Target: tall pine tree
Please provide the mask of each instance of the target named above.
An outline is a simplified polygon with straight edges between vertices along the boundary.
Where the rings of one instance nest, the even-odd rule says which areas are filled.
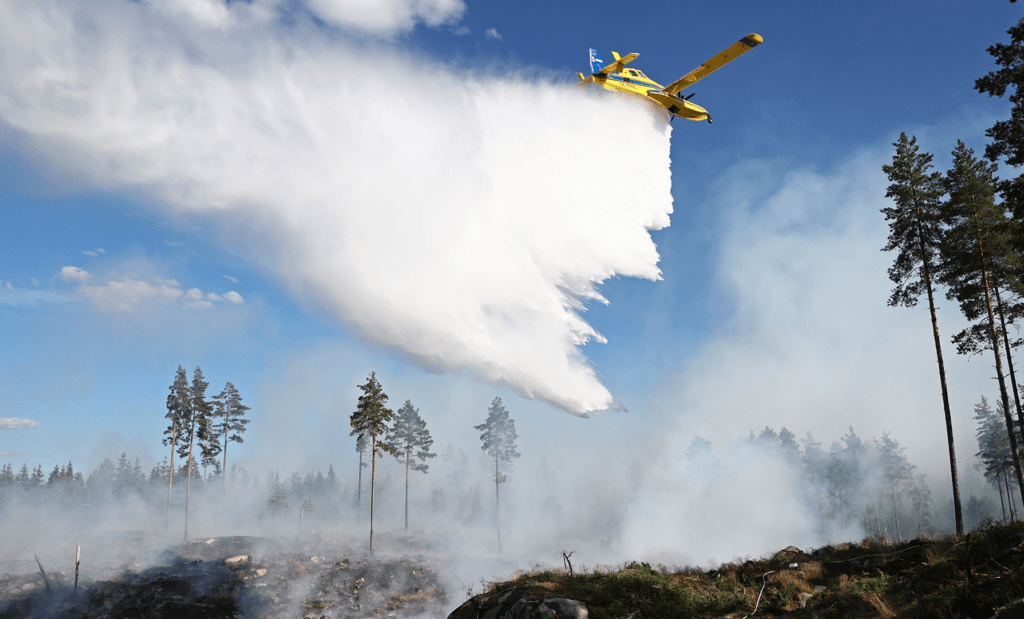
[[[503,405],[501,399],[496,397],[492,402],[488,410],[488,417],[484,424],[473,427],[481,432],[482,450],[494,459],[494,476],[496,495],[496,525],[499,554],[502,550],[500,528],[500,485],[507,481],[507,476],[502,473],[502,468],[506,468],[520,455],[516,450],[517,446],[515,442],[518,438],[514,422]]]
[[[421,417],[418,410],[413,407],[410,400],[406,400],[403,406],[397,411],[394,428],[388,443],[394,448],[394,455],[400,462],[404,462],[405,470],[405,530],[408,531],[408,520],[409,474],[410,470],[426,473],[428,469],[427,460],[437,455],[428,451],[434,442],[425,422]]]
[[[231,382],[227,382],[221,393],[214,398],[215,402],[214,420],[218,428],[217,434],[224,439],[222,448],[223,458],[222,471],[228,471],[227,460],[228,442],[232,441],[240,444],[244,442],[242,437],[250,420],[245,418],[246,411],[252,409],[242,403],[242,399],[237,390]]]
[[[984,317],[990,347],[994,356],[996,373],[1014,465],[1014,471],[1024,499],[1024,478],[1010,408],[1001,352],[1001,345],[993,309],[992,278],[993,266],[999,262],[993,257],[1007,254],[1006,237],[1004,232],[1005,214],[994,198],[994,165],[978,160],[962,141],[953,152],[953,165],[943,181],[950,197],[942,207],[942,219],[947,227],[943,237],[941,280],[948,288],[947,298],[958,301],[962,312],[969,320],[977,320],[980,315]]]
[[[208,384],[204,379],[201,369],[197,366],[194,371],[192,383],[189,388],[191,406],[188,417],[183,418],[181,437],[179,441],[178,452],[179,457],[187,458],[186,471],[186,494],[184,540],[187,544],[188,538],[189,514],[190,506],[190,493],[194,471],[195,462],[193,454],[196,443],[204,441],[209,424],[212,407],[205,394]]]
[[[192,418],[192,400],[186,370],[179,365],[174,381],[170,387],[170,391],[166,403],[167,413],[164,417],[171,421],[164,433],[163,443],[170,446],[170,462],[168,472],[168,493],[165,532],[169,527],[169,523],[173,483],[174,457],[179,439],[186,420]]]
[[[893,199],[895,206],[881,209],[891,230],[884,251],[898,250],[897,256],[888,273],[891,281],[896,285],[888,302],[889,306],[915,307],[922,292],[927,294],[937,360],[946,428],[957,535],[963,535],[964,528],[949,398],[934,299],[932,279],[942,234],[939,218],[941,198],[944,192],[941,175],[937,172],[930,172],[932,157],[931,153],[919,153],[916,139],[901,133],[891,165],[883,165],[890,183],[885,196]]]
[[[395,452],[386,439],[391,430],[388,424],[392,421],[393,413],[386,405],[388,399],[375,375],[372,371],[366,384],[358,386],[363,393],[358,399],[357,410],[350,416],[350,424],[353,429],[350,436],[369,436],[369,448],[371,460],[370,536],[369,541],[369,554],[373,557],[373,532],[375,473],[376,456]]]

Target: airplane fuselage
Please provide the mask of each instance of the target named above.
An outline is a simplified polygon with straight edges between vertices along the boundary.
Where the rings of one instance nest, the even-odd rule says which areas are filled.
[[[622,94],[630,94],[653,99],[672,115],[696,121],[706,120],[709,116],[708,112],[702,107],[676,96],[665,93],[662,85],[650,79],[640,69],[626,68],[619,73],[601,74],[593,74],[594,81],[605,89]]]

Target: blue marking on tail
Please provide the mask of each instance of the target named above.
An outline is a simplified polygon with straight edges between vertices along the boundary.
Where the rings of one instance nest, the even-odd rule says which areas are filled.
[[[596,49],[590,48],[590,64],[592,73],[597,73],[604,67],[604,63]]]

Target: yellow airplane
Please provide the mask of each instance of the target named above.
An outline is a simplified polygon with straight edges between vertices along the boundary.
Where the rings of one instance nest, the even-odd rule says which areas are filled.
[[[595,83],[610,91],[640,96],[656,103],[668,111],[671,121],[677,116],[696,121],[706,120],[711,123],[711,118],[704,108],[689,101],[693,93],[684,98],[676,95],[763,42],[761,35],[751,33],[686,75],[665,87],[647,77],[642,71],[624,67],[638,58],[640,54],[632,53],[624,57],[613,51],[615,62],[605,66],[596,49],[590,48],[590,60],[592,73],[589,77],[577,72],[580,81],[575,86],[585,87]]]

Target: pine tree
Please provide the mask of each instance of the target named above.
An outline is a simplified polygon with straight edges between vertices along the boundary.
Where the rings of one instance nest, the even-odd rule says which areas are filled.
[[[164,433],[163,443],[170,446],[170,461],[168,467],[168,493],[165,532],[169,527],[174,467],[174,457],[179,439],[186,420],[192,418],[192,400],[186,370],[179,364],[174,381],[170,387],[170,392],[167,398],[166,406],[168,413],[164,416],[171,421]]]
[[[997,280],[992,277],[994,265],[999,263],[998,256],[1006,256],[1008,247],[1004,213],[994,200],[994,166],[974,158],[974,152],[958,140],[958,147],[953,151],[954,161],[943,182],[950,196],[942,209],[942,218],[948,227],[943,238],[941,281],[948,287],[947,298],[958,301],[962,313],[969,320],[976,320],[983,315],[990,346],[994,356],[996,373],[1014,465],[1014,471],[1024,500],[1024,477],[1012,420],[1002,360],[1000,340],[993,310],[992,286]]]
[[[45,482],[46,478],[40,463],[33,471],[31,477],[30,484],[33,490],[37,489],[42,487]]]
[[[918,517],[918,527],[916,533],[918,535],[922,532],[930,534],[934,531],[930,521],[931,490],[926,481],[925,475],[921,472],[914,481],[909,490],[909,494],[913,508]]]
[[[245,441],[242,437],[250,420],[245,418],[246,411],[252,409],[242,403],[242,399],[237,390],[231,382],[227,382],[223,390],[215,399],[216,405],[215,418],[219,429],[218,433],[223,439],[223,470],[227,471],[227,460],[228,442],[232,441],[241,444]]]
[[[904,453],[906,448],[900,445],[898,441],[890,437],[888,432],[884,432],[881,440],[875,440],[875,444],[878,451],[879,464],[885,484],[889,489],[892,500],[894,521],[896,526],[897,541],[902,541],[902,534],[899,520],[897,496],[908,483],[912,482],[914,465],[910,464]]]
[[[202,441],[209,424],[209,418],[212,411],[212,405],[206,399],[205,394],[208,384],[204,379],[201,369],[197,366],[194,371],[192,384],[189,386],[190,406],[188,410],[189,415],[182,418],[182,430],[178,447],[178,456],[187,459],[187,464],[186,474],[187,478],[186,491],[184,542],[188,542],[188,533],[190,502],[190,492],[194,474],[195,461],[193,455],[195,444]]]
[[[975,466],[989,482],[996,486],[1000,499],[1004,521],[1006,517],[1006,509],[1003,492],[1002,476],[1006,471],[1005,464],[1010,459],[1008,439],[1004,429],[1004,421],[1001,415],[997,415],[988,402],[987,398],[982,396],[981,401],[974,406],[974,418],[978,424],[976,434],[979,450],[976,455],[978,461]]]
[[[330,463],[328,472],[325,478],[325,482],[326,490],[332,493],[337,490],[337,477],[335,472],[333,468],[333,464]]]
[[[374,506],[375,470],[376,457],[385,453],[394,453],[394,449],[387,443],[387,436],[391,430],[388,424],[392,421],[393,412],[385,406],[388,399],[375,375],[372,371],[366,384],[358,386],[363,393],[358,399],[357,410],[350,416],[350,424],[353,429],[350,436],[369,437],[369,448],[371,460],[370,536],[369,541],[369,554],[373,557],[373,528]]]
[[[413,407],[410,400],[406,400],[404,404],[397,412],[393,431],[389,440],[389,444],[394,450],[395,456],[400,462],[404,462],[405,470],[405,530],[408,531],[408,516],[409,474],[410,470],[426,473],[428,469],[427,460],[437,455],[429,451],[433,441],[425,422],[421,417],[418,410]]]
[[[496,397],[489,407],[487,420],[482,424],[473,428],[481,432],[482,450],[495,460],[494,475],[496,498],[496,525],[499,554],[502,550],[500,530],[500,484],[507,482],[507,476],[501,473],[503,467],[507,468],[520,455],[516,450],[517,446],[515,442],[518,438],[514,422],[503,405],[501,399]]]
[[[1008,166],[1018,168],[1024,165],[1024,18],[1006,32],[1011,36],[1010,44],[998,43],[986,49],[1000,67],[975,81],[975,89],[990,96],[1003,97],[1011,87],[1013,91],[1009,98],[1011,106],[1011,119],[998,121],[985,132],[992,141],[985,147],[985,158],[993,162],[1003,159]],[[1024,174],[998,182],[998,189],[1008,210],[1012,212],[1015,223],[1020,224],[1024,219]],[[1017,224],[1015,236],[1018,253],[1024,250],[1024,239]]]
[[[271,512],[272,516],[282,512],[286,512],[291,509],[287,501],[288,494],[284,484],[281,483],[278,475],[274,473],[273,478],[270,484],[271,490],[267,505]]]
[[[123,496],[133,484],[131,465],[125,452],[122,452],[115,469],[114,481],[113,485],[116,496]]]
[[[942,235],[940,223],[940,200],[944,192],[941,175],[935,171],[930,173],[932,157],[931,153],[919,153],[915,138],[907,138],[906,133],[901,133],[891,165],[884,165],[883,169],[891,183],[885,197],[894,199],[895,207],[881,209],[891,229],[884,251],[898,250],[898,255],[888,273],[890,280],[897,285],[888,302],[889,306],[915,307],[922,293],[927,293],[937,360],[947,435],[957,536],[964,534],[964,528],[952,424],[943,357],[935,307],[932,278]]]

